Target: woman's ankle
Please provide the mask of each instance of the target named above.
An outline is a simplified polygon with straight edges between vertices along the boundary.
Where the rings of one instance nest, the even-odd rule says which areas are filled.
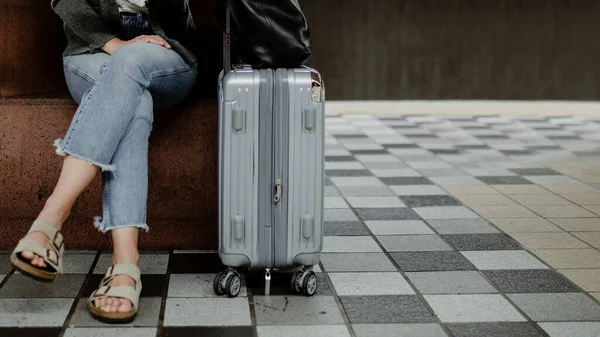
[[[46,202],[43,209],[38,215],[37,220],[45,220],[51,222],[59,231],[64,223],[70,215],[70,208],[66,207],[59,202],[55,202],[51,196]]]

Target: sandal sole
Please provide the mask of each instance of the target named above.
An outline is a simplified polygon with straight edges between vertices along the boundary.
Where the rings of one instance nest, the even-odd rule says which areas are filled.
[[[23,275],[33,279],[40,282],[51,283],[55,280],[57,275],[46,272],[29,264],[24,262],[13,253],[10,258],[12,267],[17,270]]]
[[[115,313],[111,313],[105,312],[99,309],[90,303],[88,306],[91,315],[96,319],[104,323],[117,324],[131,323],[137,316],[137,312]]]

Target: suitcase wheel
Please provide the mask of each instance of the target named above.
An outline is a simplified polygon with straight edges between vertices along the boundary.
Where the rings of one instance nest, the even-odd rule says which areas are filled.
[[[215,293],[220,296],[225,295],[232,298],[237,296],[240,292],[241,288],[241,281],[240,277],[238,273],[234,271],[224,271],[217,274],[213,282],[213,289]]]
[[[213,284],[213,289],[215,293],[215,294],[220,296],[225,295],[225,278],[229,272],[225,271],[221,271],[223,272],[218,273],[214,279]]]
[[[311,271],[307,273],[306,274],[303,281],[302,289],[302,293],[306,296],[313,296],[316,292],[318,283],[316,274],[312,271]]]
[[[318,282],[316,274],[312,271],[307,271],[303,270],[294,272],[291,279],[290,286],[292,293],[301,294],[308,296],[312,296],[316,293],[317,289]]]

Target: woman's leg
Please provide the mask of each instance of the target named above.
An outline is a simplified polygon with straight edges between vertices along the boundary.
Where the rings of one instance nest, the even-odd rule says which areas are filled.
[[[75,157],[69,156],[64,159],[60,176],[53,192],[46,202],[43,209],[36,219],[50,221],[59,231],[70,214],[73,205],[80,194],[84,191],[94,178],[99,170],[97,166],[91,165],[85,160]],[[100,76],[100,69],[111,57],[106,54],[96,54],[92,55],[82,55],[65,57],[64,61],[65,77],[74,100],[79,103],[85,98]],[[47,249],[51,248],[49,240],[43,233],[34,232],[28,235]],[[21,256],[31,260],[32,266],[45,267],[46,263],[36,255],[31,252],[23,252]],[[79,113],[79,109],[73,118],[72,125],[76,123]]]
[[[138,264],[139,256],[137,246],[139,229],[148,230],[146,218],[148,187],[148,141],[152,128],[154,106],[164,107],[173,105],[183,100],[189,93],[195,82],[197,73],[195,68],[191,68],[174,52],[155,45],[147,44],[135,44],[124,48],[113,55],[114,59],[107,67],[126,68],[130,71],[138,71],[146,76],[148,85],[141,91],[140,100],[126,131],[117,147],[110,164],[116,168],[116,172],[103,172],[103,217],[95,220],[97,228],[103,232],[111,231],[113,242],[113,264],[126,263]],[[128,312],[131,308],[131,301],[115,298],[109,298],[104,300],[97,300],[95,305],[106,311]],[[125,285],[134,286],[134,281],[127,276],[118,276],[108,285],[115,286]]]

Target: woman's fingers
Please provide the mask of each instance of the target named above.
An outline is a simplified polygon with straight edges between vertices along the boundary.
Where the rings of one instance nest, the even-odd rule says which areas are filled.
[[[138,42],[151,43],[157,44],[170,49],[171,47],[168,42],[161,37],[156,35],[146,36],[148,35],[144,35],[140,36],[133,40],[138,40]]]

